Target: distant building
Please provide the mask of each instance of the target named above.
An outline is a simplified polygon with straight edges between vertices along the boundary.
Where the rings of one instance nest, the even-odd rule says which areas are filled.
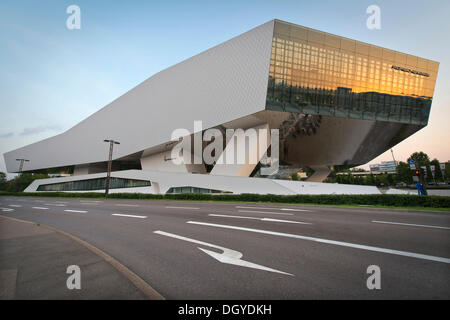
[[[369,165],[371,173],[394,173],[396,172],[396,168],[398,164],[398,162],[396,161],[385,161],[378,164],[373,164]]]

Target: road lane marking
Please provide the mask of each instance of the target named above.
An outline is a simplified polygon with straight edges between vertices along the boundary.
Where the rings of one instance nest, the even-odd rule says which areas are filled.
[[[114,216],[129,217],[137,218],[141,218],[142,219],[147,218],[147,216],[131,215],[123,214],[111,214]]]
[[[285,272],[270,268],[247,261],[241,259],[243,255],[241,252],[212,244],[193,239],[162,231],[154,231],[154,233],[197,244],[217,249],[224,251],[220,254],[206,249],[198,248],[200,250],[222,263],[236,265],[251,268],[293,276],[293,275]]]
[[[17,205],[12,204],[8,206],[12,207],[22,207],[22,205],[18,205]]]
[[[177,207],[171,206],[167,206],[164,208],[177,209],[181,209],[196,210],[200,208],[194,207]]]
[[[236,206],[236,208],[241,209],[251,209],[268,210],[273,210],[290,211],[307,212],[311,212],[311,210],[302,209],[286,208],[267,207],[252,207],[240,206]]]
[[[242,210],[238,210],[238,212],[247,213],[260,213],[267,214],[284,215],[291,215],[291,216],[294,214],[290,213],[282,213],[274,212],[260,211],[256,211]]]
[[[48,210],[48,208],[44,207],[32,207],[33,209],[42,210]]]
[[[77,210],[73,210],[67,209],[69,210],[63,210],[66,212],[81,213],[87,213],[88,211]]]
[[[7,212],[14,211],[14,209],[8,208],[0,208],[1,211],[3,212]]]
[[[56,204],[46,203],[43,205],[54,206],[63,207],[67,205],[63,204]]]
[[[131,204],[115,204],[115,206],[131,207],[139,207],[139,205]]]
[[[411,226],[418,227],[433,228],[450,230],[450,227],[435,226],[429,225],[412,224],[406,223],[393,222],[383,221],[372,221],[373,223],[388,224],[398,225]]]
[[[192,221],[188,221],[187,223],[192,224],[208,226],[252,232],[272,235],[298,239],[322,243],[346,247],[390,254],[391,254],[432,261],[441,262],[450,264],[450,259],[448,258],[434,256],[410,252],[403,251],[370,246],[338,241],[319,238],[298,235],[286,233],[275,232],[266,230],[262,230],[249,228],[226,225],[215,224]]]
[[[81,203],[100,203],[104,201],[89,200],[80,200]]]
[[[221,217],[235,218],[246,219],[250,219],[263,221],[276,222],[292,223],[297,224],[307,224],[309,225],[313,223],[300,222],[296,221],[284,220],[268,218],[259,218],[255,217],[239,216],[228,215],[214,214],[208,214],[208,216]]]

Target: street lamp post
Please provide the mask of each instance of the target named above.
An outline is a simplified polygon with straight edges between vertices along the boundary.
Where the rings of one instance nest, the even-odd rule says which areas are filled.
[[[106,184],[105,191],[105,195],[108,195],[109,193],[110,181],[110,177],[112,165],[112,160],[113,148],[114,144],[121,144],[117,141],[111,140],[104,140],[104,142],[108,142],[110,144],[109,153],[108,165],[107,172]]]
[[[20,173],[22,173],[23,167],[24,162],[29,162],[30,160],[22,158],[20,159],[16,159],[16,161],[20,161],[19,170]]]

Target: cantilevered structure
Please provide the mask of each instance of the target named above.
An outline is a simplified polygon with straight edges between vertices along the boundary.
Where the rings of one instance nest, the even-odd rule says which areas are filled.
[[[176,165],[169,161],[172,149],[171,134],[176,128],[186,128],[194,135],[194,121],[202,120],[204,129],[216,128],[223,131],[229,128],[256,128],[279,129],[280,164],[286,167],[310,167],[317,171],[311,181],[322,181],[332,165],[358,165],[366,163],[427,125],[439,63],[433,61],[277,20],[273,20],[160,72],[151,77],[64,133],[4,154],[8,172],[18,172],[19,164],[16,159],[29,159],[22,170],[27,171],[73,166],[73,177],[36,181],[27,191],[74,190],[103,190],[108,148],[103,139],[119,140],[121,144],[114,148],[113,175],[117,178],[112,187],[118,190],[145,190],[158,193],[173,192],[211,192],[215,190],[241,193],[254,191],[251,186],[257,183],[269,184],[267,188],[257,189],[258,193],[281,193],[272,184],[286,185],[286,181],[263,182],[262,178],[241,178],[260,176],[260,164],[240,166],[194,164]],[[289,182],[288,193],[301,193],[300,182]],[[345,193],[340,185],[333,191],[328,192]],[[180,173],[178,182],[171,178],[173,173]],[[167,186],[162,188],[148,188],[159,183]],[[367,193],[361,187],[356,193]],[[205,175],[198,179],[195,174]],[[314,190],[324,187],[319,184]],[[245,186],[251,180],[247,191]],[[192,151],[194,157],[200,156]]]

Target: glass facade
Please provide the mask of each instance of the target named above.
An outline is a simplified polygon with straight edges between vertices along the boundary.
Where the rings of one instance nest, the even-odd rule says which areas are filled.
[[[439,63],[341,37],[275,20],[275,25],[271,56],[266,108],[270,110],[294,112],[317,115],[323,115],[426,125],[428,120]]]
[[[106,178],[98,178],[96,179],[91,179],[76,181],[58,183],[41,185],[37,189],[37,191],[83,191],[102,190],[106,188]],[[110,189],[130,188],[151,186],[151,182],[143,180],[136,180],[110,177]]]
[[[191,193],[233,193],[228,191],[223,191],[211,189],[207,189],[194,187],[188,186],[183,186],[181,187],[173,187],[169,189],[166,193],[168,194],[172,194]]]

